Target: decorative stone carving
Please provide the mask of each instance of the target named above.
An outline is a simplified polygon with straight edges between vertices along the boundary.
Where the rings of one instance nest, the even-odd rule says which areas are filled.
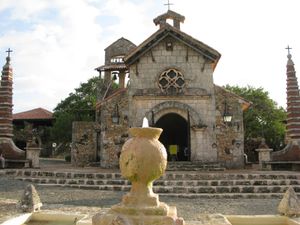
[[[293,188],[294,187],[289,187],[285,193],[283,197],[283,198],[278,206],[278,212],[286,216],[300,216],[300,202]]]
[[[130,180],[132,184],[130,192],[123,197],[122,202],[114,206],[105,214],[99,213],[94,216],[92,220],[94,225],[137,225],[141,224],[148,225],[183,225],[184,223],[183,219],[177,217],[177,212],[175,207],[170,207],[166,204],[159,201],[158,195],[153,193],[152,187],[154,180],[159,178],[165,171],[167,164],[167,154],[165,148],[158,140],[158,139],[163,129],[157,128],[130,128],[129,131],[132,136],[124,145],[121,152],[120,161],[120,167],[122,176]]]
[[[184,77],[182,74],[182,73],[175,69],[170,69],[168,70],[163,72],[158,79],[158,85],[163,93],[167,92],[167,93],[171,94],[175,94],[182,93],[185,86],[185,82]]]
[[[23,196],[21,200],[21,204],[20,205],[23,212],[35,212],[40,210],[40,208],[42,205],[40,198],[35,188],[32,184],[30,184],[26,186]]]

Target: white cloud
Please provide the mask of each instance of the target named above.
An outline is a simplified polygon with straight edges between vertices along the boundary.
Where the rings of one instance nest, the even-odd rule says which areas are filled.
[[[104,62],[104,48],[122,36],[138,45],[158,29],[153,23],[152,19],[166,11],[165,1],[153,0],[140,1],[136,0],[63,0],[0,0],[0,21],[4,20],[7,25],[5,30],[0,30],[0,63],[4,64],[4,50],[9,47],[14,50],[12,60],[15,73],[14,84],[14,98],[15,112],[26,110],[36,107],[43,107],[52,110],[60,100],[68,96],[80,83],[97,74],[93,69]],[[187,17],[182,30],[219,51],[222,55],[214,76],[215,82],[221,85],[230,84],[260,86],[269,91],[272,98],[278,101],[280,105],[285,106],[285,75],[286,54],[285,48],[288,43],[293,47],[292,53],[296,68],[300,62],[300,47],[297,41],[300,40],[300,33],[297,28],[300,15],[297,11],[297,1],[293,0],[226,0],[212,0],[208,1],[188,0],[184,1],[173,0],[174,5],[171,9]]]
[[[19,4],[14,6],[14,12],[25,10],[24,15],[38,14],[42,11],[55,8],[57,11],[57,18],[42,20],[40,16],[31,20],[31,28],[24,31],[15,30],[6,32],[1,35],[0,44],[1,48],[9,47],[13,48],[14,52],[12,59],[15,73],[14,82],[15,93],[14,98],[15,111],[31,109],[27,107],[44,107],[52,110],[60,100],[64,98],[78,86],[80,82],[84,82],[92,76],[98,75],[92,70],[100,64],[99,57],[101,27],[96,23],[96,19],[99,14],[98,10],[94,7],[82,0],[72,1],[72,4],[66,4],[66,1],[54,1],[47,1],[48,5],[27,11],[26,4]],[[24,99],[25,95],[29,97]],[[23,18],[18,16],[17,19]]]

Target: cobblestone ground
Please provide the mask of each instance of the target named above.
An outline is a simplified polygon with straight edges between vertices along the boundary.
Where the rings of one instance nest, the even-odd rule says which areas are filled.
[[[205,199],[197,198],[193,199],[181,198],[163,197],[159,199],[170,205],[176,206],[178,211],[179,216],[183,217],[186,221],[191,220],[197,220],[198,214],[213,213],[221,213],[227,215],[249,215],[276,214],[276,209],[279,203],[280,199]],[[74,189],[70,188],[52,187],[45,187],[35,186],[43,203],[42,209],[58,209],[68,211],[79,211],[92,213],[96,212],[102,208],[106,208],[121,201],[121,198],[124,193],[120,192],[113,192],[93,190]],[[25,187],[28,183],[11,179],[6,177],[0,177],[0,223],[10,216],[19,213],[17,207],[17,203],[21,198]]]

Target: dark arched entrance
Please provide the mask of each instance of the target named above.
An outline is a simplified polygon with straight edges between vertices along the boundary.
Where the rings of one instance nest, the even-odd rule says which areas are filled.
[[[170,160],[171,158],[169,150],[169,146],[172,145],[177,145],[177,160],[180,161],[187,161],[189,157],[188,158],[188,153],[187,149],[188,145],[188,124],[186,120],[182,117],[179,115],[175,113],[170,113],[163,116],[156,122],[155,127],[158,127],[163,129],[163,131],[161,135],[159,140],[163,143],[168,153],[168,159]]]

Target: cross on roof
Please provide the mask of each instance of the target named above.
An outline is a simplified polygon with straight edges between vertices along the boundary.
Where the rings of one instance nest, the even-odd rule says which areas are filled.
[[[8,53],[8,57],[10,57],[10,53],[13,52],[10,48],[6,51]]]
[[[288,54],[290,55],[290,50],[293,48],[289,47],[289,46],[288,44],[287,48],[284,48],[288,50]]]
[[[168,6],[168,10],[170,10],[170,6],[175,4],[171,3],[170,4],[169,0],[167,1],[169,2],[165,4],[163,4]]]

